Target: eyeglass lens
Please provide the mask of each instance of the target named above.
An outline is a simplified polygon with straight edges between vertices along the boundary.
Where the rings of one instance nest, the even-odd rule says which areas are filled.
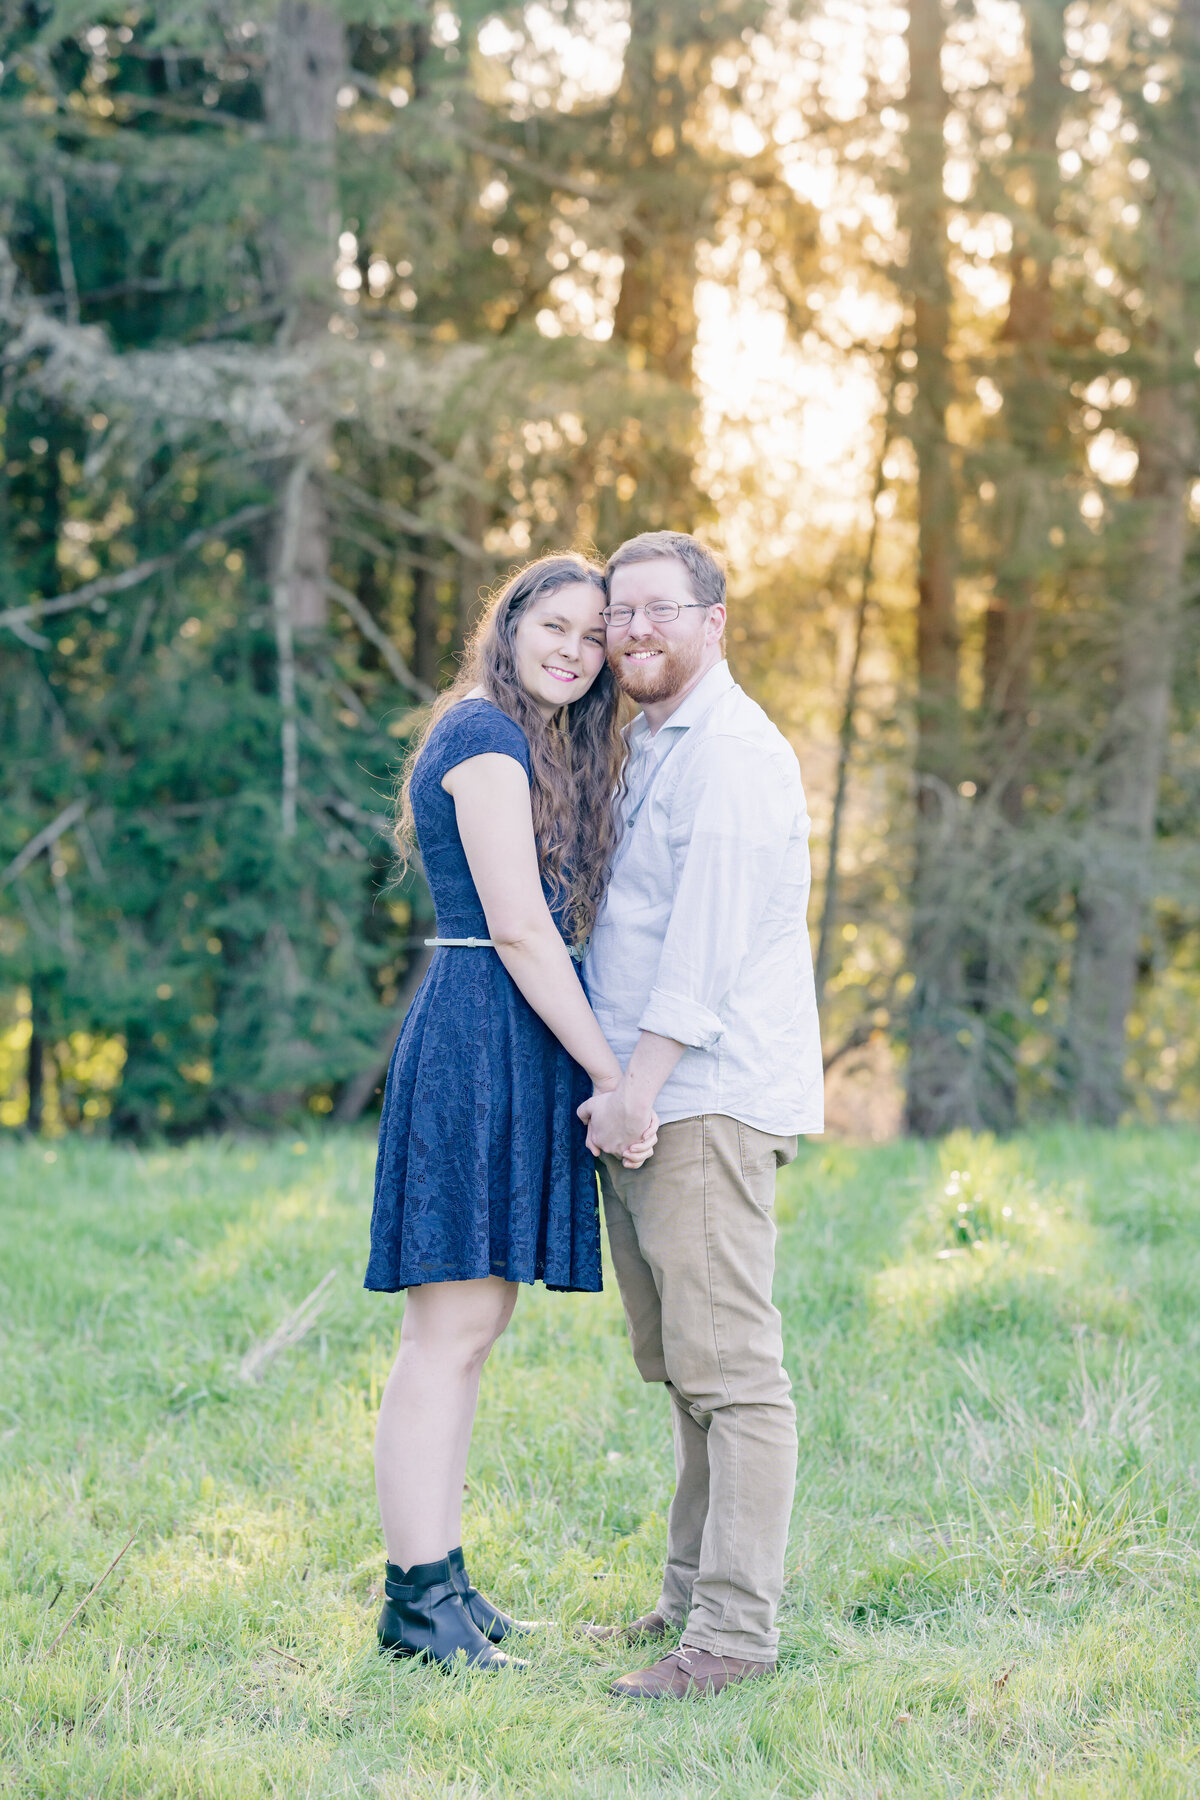
[[[668,622],[678,618],[681,609],[679,603],[672,601],[649,602],[644,608],[633,608],[626,606],[607,607],[602,615],[608,624],[625,625],[631,621],[636,610],[643,610],[648,621],[653,622]]]

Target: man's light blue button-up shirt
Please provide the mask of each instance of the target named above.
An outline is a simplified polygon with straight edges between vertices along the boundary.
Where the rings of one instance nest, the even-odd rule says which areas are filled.
[[[584,961],[584,981],[598,1020],[621,1063],[627,1062],[642,1030],[688,1045],[655,1104],[662,1122],[719,1112],[776,1135],[823,1130],[822,1062],[806,911],[810,882],[807,808],[796,755],[762,709],[736,685],[724,660],[709,671],[655,735],[641,714],[628,730],[629,752],[620,839],[608,890]]]

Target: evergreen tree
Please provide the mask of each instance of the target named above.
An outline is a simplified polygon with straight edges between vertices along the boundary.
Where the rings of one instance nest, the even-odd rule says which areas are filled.
[[[26,1076],[34,1122],[47,1054],[64,1067],[73,1032],[112,1034],[125,1048],[113,1124],[128,1132],[275,1119],[304,1105],[327,1112],[387,1042],[427,903],[418,880],[391,888],[387,798],[413,703],[429,693],[465,620],[455,596],[477,590],[504,558],[618,523],[587,505],[588,491],[619,494],[630,460],[653,487],[658,421],[677,434],[662,382],[643,376],[634,394],[611,350],[505,329],[497,301],[512,275],[492,247],[489,186],[509,164],[481,151],[487,111],[464,40],[476,21],[419,7],[387,29],[301,2],[227,24],[166,11],[80,27],[74,14],[17,31],[3,82],[30,98],[7,135],[4,317],[8,358],[3,625],[21,640],[3,673],[3,742],[17,749],[0,850],[5,980],[30,987],[35,1025]]]
[[[819,873],[827,805],[819,751],[841,731],[821,954],[831,1057],[890,1033],[905,1050],[911,1127],[997,1126],[1064,1105],[1100,1120],[1200,1104],[1195,885],[1186,850],[1200,814],[1194,738],[1197,561],[1188,500],[1195,475],[1197,1],[1023,0],[1019,11],[914,0],[906,28],[893,10],[732,0],[629,10],[400,0],[370,15],[341,0],[285,0],[230,17],[163,0],[153,11],[92,15],[62,5],[9,13],[0,82],[0,631],[0,749],[7,780],[0,834],[0,986],[29,1009],[20,1100],[0,1100],[6,1120],[180,1131],[369,1105],[421,961],[427,901],[418,876],[391,882],[389,791],[417,710],[449,674],[486,588],[513,563],[563,542],[603,549],[649,525],[728,529],[737,546],[734,668],[795,735],[814,785]],[[696,278],[704,273],[787,319],[795,352],[842,382],[876,370],[879,406],[834,505],[748,460],[736,403],[722,396],[734,455],[698,440]],[[766,462],[807,420],[759,421]]]
[[[1200,139],[1200,3],[1180,0],[1169,40],[1131,25],[1126,94],[1153,184],[1134,270],[1145,305],[1137,349],[1122,359],[1138,385],[1127,423],[1139,459],[1130,497],[1118,511],[1118,607],[1111,621],[1110,700],[1099,747],[1093,828],[1086,833],[1072,977],[1069,1040],[1075,1061],[1075,1106],[1082,1117],[1114,1124],[1126,1105],[1124,1070],[1127,1021],[1133,1005],[1145,919],[1147,865],[1156,837],[1161,784],[1183,619],[1189,491],[1197,473],[1198,453],[1194,351],[1200,336],[1200,183],[1195,152]]]
[[[946,420],[954,386],[950,369],[951,297],[943,172],[947,97],[940,68],[946,27],[941,0],[911,0],[908,31],[909,71],[907,158],[901,217],[907,232],[907,262],[902,280],[911,315],[915,395],[909,429],[918,464],[918,506],[916,661],[916,821],[910,966],[913,982],[908,1028],[907,1116],[910,1128],[924,1135],[943,1131],[970,1113],[970,1028],[965,1019],[962,979],[962,924],[953,883],[954,858],[946,853],[956,818],[962,752],[959,683],[959,629],[956,588],[957,494]]]

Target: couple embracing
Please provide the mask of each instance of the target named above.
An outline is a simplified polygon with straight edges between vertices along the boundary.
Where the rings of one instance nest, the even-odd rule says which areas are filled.
[[[625,1698],[677,1697],[772,1672],[796,1459],[795,1419],[773,1298],[775,1171],[796,1155],[798,1135],[822,1129],[821,1060],[805,912],[809,881],[807,811],[795,754],[759,707],[735,684],[724,659],[725,577],[711,553],[686,534],[654,531],[625,542],[603,570],[574,555],[545,556],[512,578],[489,606],[456,684],[439,700],[403,788],[401,835],[417,839],[437,913],[437,948],[393,1054],[383,1106],[367,1288],[407,1292],[399,1351],[380,1406],[375,1472],[388,1559],[379,1644],[389,1654],[500,1667],[532,1625],[504,1615],[473,1586],[462,1561],[461,1500],[482,1365],[511,1318],[521,1282],[586,1293],[602,1287],[596,1175],[636,1366],[645,1381],[664,1384],[670,1398],[677,1475],[661,1594],[650,1613],[623,1626],[585,1628],[619,1645],[654,1642],[661,1660],[613,1684]],[[617,726],[621,692],[642,708],[623,734]]]

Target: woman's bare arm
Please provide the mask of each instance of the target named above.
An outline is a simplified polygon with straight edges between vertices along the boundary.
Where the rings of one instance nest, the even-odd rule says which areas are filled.
[[[526,1000],[601,1091],[611,1090],[620,1083],[622,1071],[590,1008],[571,957],[553,921],[541,885],[527,776],[514,757],[486,752],[456,765],[443,777],[442,786],[454,798],[459,834],[498,956]]]

